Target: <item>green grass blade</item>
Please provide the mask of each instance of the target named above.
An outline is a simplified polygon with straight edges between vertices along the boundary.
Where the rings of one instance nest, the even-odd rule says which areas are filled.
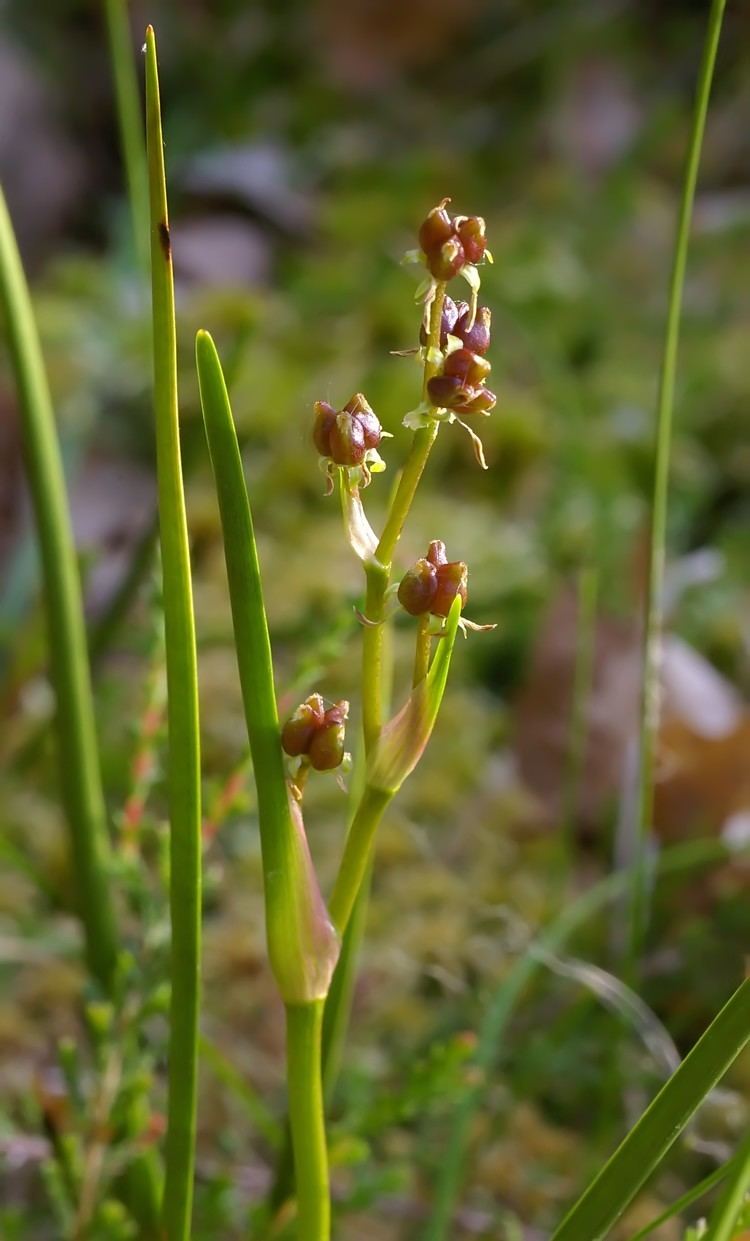
[[[506,975],[485,1010],[479,1031],[478,1044],[475,1060],[485,1082],[499,1055],[501,1042],[517,1004],[528,986],[543,969],[543,952],[559,951],[578,929],[626,891],[631,877],[629,871],[621,871],[602,880],[565,908],[535,939]],[[472,1125],[486,1095],[486,1086],[480,1084],[468,1091],[455,1110],[448,1141],[442,1156],[432,1215],[423,1235],[423,1241],[444,1241],[452,1235],[453,1217],[464,1176]],[[712,840],[687,842],[665,849],[658,860],[660,877],[707,866],[726,859],[727,851],[718,841]]]
[[[162,1225],[170,1241],[185,1241],[190,1235],[195,1145],[201,927],[201,846],[200,759],[197,672],[189,548],[181,465],[177,386],[175,313],[155,35],[149,26],[146,37],[146,108],[150,203],[155,422],[168,696],[168,770],[170,825],[170,905],[172,930],[168,1108]]]
[[[147,161],[143,138],[143,121],[133,45],[125,0],[104,0],[105,16],[114,84],[121,150],[125,170],[136,255],[142,271],[146,273],[149,267],[149,190]]]
[[[338,954],[338,939],[326,912],[307,847],[300,809],[289,796],[281,746],[271,650],[252,516],[229,399],[217,351],[208,332],[200,331],[196,341],[196,357],[203,414],[219,502],[239,672],[256,785],[263,861],[267,936],[270,959],[284,1002],[297,1006],[326,995]]]
[[[6,204],[0,190],[0,303],[3,307],[19,397],[24,452],[40,545],[46,606],[50,664],[56,700],[62,798],[70,834],[77,901],[84,932],[87,963],[92,974],[106,990],[112,983],[117,953],[117,935],[108,878],[109,846],[98,753],[80,582],[53,411],[31,302]]]
[[[629,1241],[641,1241],[645,1238],[651,1236],[655,1230],[670,1219],[680,1214],[703,1196],[733,1172],[737,1161],[731,1160],[717,1168],[700,1182],[685,1193],[657,1217],[635,1234]]]
[[[739,987],[641,1117],[553,1234],[552,1241],[597,1241],[605,1236],[648,1178],[658,1166],[696,1110],[750,1040],[750,979]]]
[[[682,1195],[672,1204],[630,1238],[629,1241],[643,1241],[664,1223],[678,1215],[698,1200],[713,1187],[721,1182],[735,1168],[736,1158],[717,1168],[700,1182]]]
[[[654,475],[645,613],[639,745],[639,769],[637,794],[635,856],[630,904],[630,961],[633,968],[640,954],[645,926],[648,882],[647,863],[647,839],[652,817],[655,751],[658,723],[659,668],[663,619],[663,589],[669,478],[675,382],[682,300],[693,206],[710,93],[725,4],[725,0],[712,0],[698,81],[675,243],[658,399]]]
[[[717,1202],[709,1220],[709,1225],[703,1241],[732,1241],[750,1184],[750,1131],[748,1131],[732,1163],[729,1180]]]

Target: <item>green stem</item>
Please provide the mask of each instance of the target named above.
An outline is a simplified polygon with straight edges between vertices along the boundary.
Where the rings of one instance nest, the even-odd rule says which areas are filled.
[[[125,168],[136,255],[142,271],[147,273],[149,266],[149,234],[148,229],[149,207],[148,171],[143,139],[143,125],[133,44],[125,0],[103,0],[114,82],[121,150]]]
[[[747,1191],[750,1187],[750,1130],[748,1130],[734,1159],[729,1179],[712,1212],[704,1241],[732,1241],[740,1214],[745,1204]]]
[[[693,1186],[662,1212],[630,1238],[629,1241],[642,1241],[668,1220],[680,1214],[730,1174],[735,1166],[737,1159],[733,1159],[717,1168],[700,1182]]]
[[[380,564],[390,566],[394,552],[410,510],[420,480],[439,429],[439,423],[435,421],[428,427],[415,432],[410,451],[399,482],[375,555]],[[437,288],[430,312],[430,324],[424,369],[422,395],[426,397],[428,381],[437,373],[439,364],[431,360],[440,346],[440,330],[446,287],[442,282]]]
[[[428,612],[419,619],[416,639],[412,681],[413,687],[426,677],[429,670],[432,637],[429,630],[433,619]]]
[[[321,1072],[321,1041],[324,1001],[316,1000],[306,1004],[287,1006],[287,1075],[290,1117],[294,1158],[298,1224],[297,1233],[300,1241],[328,1241],[330,1234],[330,1197]]]
[[[152,27],[146,33],[146,106],[151,224],[154,395],[168,702],[168,754],[170,837],[171,987],[166,1171],[161,1223],[170,1241],[185,1241],[190,1236],[195,1152],[201,928],[201,831],[199,726],[196,652],[189,547],[181,465],[178,407],[174,289],[170,246],[156,46]]]
[[[108,880],[109,854],[105,807],[98,756],[93,702],[80,583],[54,415],[30,298],[5,201],[0,190],[0,302],[3,306],[19,397],[24,452],[38,532],[43,571],[51,674],[56,698],[61,791],[70,834],[78,909],[83,928],[87,963],[92,974],[107,991],[112,985],[117,953],[117,934]]]
[[[659,711],[659,672],[663,618],[663,586],[673,410],[681,309],[692,212],[707,111],[724,9],[726,0],[712,0],[698,81],[675,243],[657,410],[654,478],[645,613],[639,741],[639,768],[637,794],[636,848],[630,904],[630,961],[632,969],[640,954],[647,917],[647,840],[652,822],[655,754]]]
[[[330,916],[339,934],[344,935],[361,886],[368,869],[375,833],[393,793],[367,786],[357,809],[346,840],[344,851],[329,905]]]

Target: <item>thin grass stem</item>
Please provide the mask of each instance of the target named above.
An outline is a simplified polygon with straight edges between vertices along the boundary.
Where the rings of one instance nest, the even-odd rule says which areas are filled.
[[[125,170],[132,227],[136,256],[142,272],[147,273],[149,269],[149,189],[148,170],[143,137],[143,119],[140,100],[140,92],[133,43],[125,0],[104,0],[104,10],[113,76],[121,150]]]
[[[742,1211],[746,1203],[746,1197],[750,1184],[750,1130],[748,1130],[735,1156],[728,1180],[719,1198],[709,1219],[708,1229],[705,1235],[704,1241],[732,1241]]]
[[[606,877],[564,908],[533,940],[505,977],[485,1008],[479,1030],[475,1062],[482,1081],[486,1081],[497,1060],[510,1019],[527,987],[542,969],[544,953],[559,952],[572,935],[612,902],[620,898],[632,881],[632,872],[624,870]],[[468,1090],[456,1106],[435,1189],[432,1215],[423,1235],[423,1241],[446,1241],[452,1234],[453,1218],[466,1168],[468,1147],[475,1118],[485,1097],[485,1088],[481,1084]],[[727,848],[715,839],[682,842],[663,850],[657,862],[659,879],[724,862],[728,856]]]
[[[287,1005],[287,1077],[290,1120],[293,1143],[298,1226],[297,1233],[300,1241],[328,1241],[330,1234],[330,1198],[328,1182],[328,1167],[321,1072],[321,1040],[324,1000],[317,1000],[305,1005]]]
[[[77,904],[83,929],[88,969],[106,991],[111,988],[119,946],[109,886],[109,851],[80,581],[55,422],[32,305],[5,200],[0,190],[0,302],[3,307],[18,392],[23,446],[40,546],[46,606],[50,667],[56,700],[56,716],[62,797],[70,835]]]
[[[629,934],[629,958],[631,971],[635,969],[641,950],[646,926],[648,884],[647,843],[652,824],[655,758],[659,716],[660,659],[664,616],[663,589],[673,413],[681,311],[693,206],[710,93],[725,4],[725,0],[712,0],[700,68],[675,241],[657,407],[654,474],[645,605],[636,815],[635,863],[630,901]]]
[[[162,1207],[162,1226],[170,1241],[187,1241],[191,1228],[197,1099],[201,932],[201,797],[197,665],[189,547],[181,463],[177,381],[175,309],[155,35],[152,26],[146,32],[146,113],[149,174],[153,334],[154,399],[167,679],[168,765],[170,830],[171,994],[165,1183]]]

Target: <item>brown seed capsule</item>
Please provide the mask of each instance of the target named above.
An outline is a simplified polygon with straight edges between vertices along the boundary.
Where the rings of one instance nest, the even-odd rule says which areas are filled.
[[[430,542],[426,555],[426,559],[433,565],[437,567],[448,563],[446,547],[444,542],[440,540],[434,540]]]
[[[353,466],[360,465],[364,459],[366,451],[365,436],[364,430],[359,420],[350,414],[342,411],[336,417],[329,433],[329,455],[335,464],[345,466]]]
[[[462,608],[466,605],[468,594],[468,568],[464,562],[458,561],[440,565],[436,570],[437,580],[437,589],[432,603],[431,610],[434,615],[446,617],[457,594],[461,599]]]
[[[323,401],[317,401],[314,405],[315,420],[313,426],[313,441],[319,453],[323,456],[330,456],[330,433],[336,419],[336,412],[331,405]]]
[[[437,571],[435,565],[426,559],[419,559],[405,574],[398,588],[398,599],[404,609],[410,614],[416,616],[429,612],[437,590]]]
[[[485,220],[477,215],[467,217],[456,217],[454,221],[455,230],[463,248],[467,262],[475,264],[481,261],[485,254],[487,244],[485,230]]]
[[[431,378],[428,382],[427,387],[428,396],[432,404],[437,407],[454,408],[456,404],[461,402],[467,390],[462,380],[455,376],[441,374]]]
[[[467,348],[479,355],[484,355],[490,348],[491,310],[486,307],[479,307],[473,324],[470,328],[470,308],[467,303],[458,303],[458,314],[453,334],[459,337]]]
[[[288,756],[297,757],[306,753],[316,730],[323,725],[325,710],[323,700],[318,693],[312,695],[301,704],[283,726],[281,737],[282,747]]]
[[[378,448],[382,437],[382,429],[379,420],[362,393],[357,393],[345,404],[343,412],[349,412],[359,423],[362,428],[366,448]]]
[[[310,764],[315,770],[322,771],[332,770],[340,765],[344,756],[345,734],[345,722],[348,716],[349,703],[343,700],[326,711],[322,724],[314,733],[307,751]]]
[[[445,205],[449,200],[445,199],[441,204],[430,211],[420,227],[418,235],[419,244],[424,253],[428,254],[440,248],[453,234],[453,224]]]
[[[443,374],[459,378],[467,386],[481,386],[491,371],[491,365],[486,359],[466,348],[453,350],[446,358],[443,367]]]
[[[463,401],[451,407],[458,413],[467,414],[483,413],[488,415],[495,406],[497,399],[496,394],[484,387],[466,389]]]
[[[444,298],[441,315],[440,340],[439,344],[441,349],[446,348],[448,335],[453,333],[458,317],[458,306],[447,294]],[[429,335],[423,322],[420,327],[420,344],[425,347],[428,343]]]
[[[466,257],[463,247],[458,238],[452,236],[438,248],[427,252],[427,265],[433,277],[438,281],[445,282],[456,276],[466,262]]]

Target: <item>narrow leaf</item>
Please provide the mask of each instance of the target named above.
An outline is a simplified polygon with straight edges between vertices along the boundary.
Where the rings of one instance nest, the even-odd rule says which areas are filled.
[[[326,911],[309,854],[299,807],[290,798],[282,755],[270,642],[252,517],[229,399],[217,351],[208,332],[200,331],[195,344],[202,409],[220,508],[240,680],[257,790],[266,901],[266,922],[269,956],[281,994],[287,1004],[302,1004],[325,996],[338,954],[338,939]]]
[[[170,833],[171,994],[165,1188],[162,1209],[162,1226],[170,1241],[186,1241],[190,1237],[195,1149],[201,925],[201,804],[197,666],[189,549],[181,464],[178,406],[174,294],[155,34],[150,26],[146,35],[146,112],[149,179],[153,332],[154,402],[168,697],[168,769]]]
[[[750,980],[745,980],[733,995],[600,1172],[569,1212],[553,1235],[552,1241],[597,1241],[605,1236],[648,1178],[657,1168],[696,1110],[750,1040]]]

